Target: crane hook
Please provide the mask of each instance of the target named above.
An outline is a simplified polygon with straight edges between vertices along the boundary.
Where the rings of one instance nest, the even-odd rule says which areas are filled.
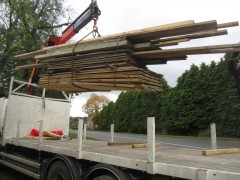
[[[95,18],[94,19],[93,31],[92,32],[94,33],[92,33],[95,38],[97,34],[99,38],[100,37],[101,37],[100,33],[99,33],[97,25],[97,20],[99,19]]]

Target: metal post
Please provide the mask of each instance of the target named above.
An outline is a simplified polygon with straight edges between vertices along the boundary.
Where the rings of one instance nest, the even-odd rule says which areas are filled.
[[[44,88],[42,94],[42,98],[45,98],[46,88]]]
[[[62,95],[64,96],[66,100],[69,100],[69,98],[64,91],[61,91]]]
[[[9,90],[8,99],[10,97],[13,86],[14,79],[13,75],[11,78]]]
[[[43,120],[38,121],[40,122],[39,125],[39,138],[38,143],[39,147],[38,148],[40,152],[41,148],[42,139],[43,127]]]
[[[111,124],[111,128],[110,137],[110,142],[114,142],[114,124]]]
[[[18,121],[17,128],[16,141],[17,139],[17,146],[19,144],[20,130],[20,125],[21,121]]]
[[[72,94],[69,94],[69,99],[68,97],[69,102],[70,102],[72,98]]]
[[[84,124],[84,130],[83,139],[86,140],[86,134],[87,128],[87,124]]]
[[[81,153],[82,149],[82,137],[83,131],[82,133],[83,127],[83,120],[81,119],[79,119],[78,128],[78,149],[79,155]]]
[[[216,124],[215,123],[211,123],[210,125],[211,135],[211,148],[213,149],[217,149],[217,145],[216,130]]]
[[[24,83],[22,84],[13,90],[11,91],[15,92],[21,88],[22,87],[26,85],[28,83]]]
[[[148,144],[148,162],[155,162],[155,118],[153,117],[148,117],[147,122],[147,128]]]
[[[45,106],[46,108],[45,103],[45,97],[46,89],[44,87],[42,94],[42,98],[43,106],[43,110],[45,110]]]

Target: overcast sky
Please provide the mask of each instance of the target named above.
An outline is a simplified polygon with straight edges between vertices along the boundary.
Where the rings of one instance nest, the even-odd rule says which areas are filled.
[[[240,5],[240,0],[97,0],[99,7],[102,12],[98,22],[99,31],[102,36],[117,33],[144,28],[166,24],[188,20],[193,20],[197,22],[213,20],[217,20],[218,23],[222,23],[236,21],[240,21],[239,9]],[[165,65],[149,66],[150,70],[163,74],[170,86],[175,87],[177,78],[186,70],[189,69],[192,64],[200,65],[202,62],[209,63],[213,60],[217,62],[224,54],[216,54],[214,55],[207,55],[189,56],[187,61],[180,61],[170,62]],[[193,40],[190,42],[182,43],[177,46],[171,46],[173,48],[214,45],[220,44],[239,43],[240,41],[240,27],[228,28],[229,34],[224,36],[207,38],[200,40]],[[71,116],[84,116],[82,110],[82,106],[88,99],[91,93],[83,93],[72,100]],[[69,6],[75,12],[71,14],[71,18],[75,18],[83,11],[87,8],[91,1],[92,0],[67,0],[66,6]],[[92,30],[92,23],[87,26],[74,37],[74,40],[78,40]],[[97,93],[103,95],[104,95],[114,101],[116,100],[120,92],[113,91],[115,92],[103,93]]]

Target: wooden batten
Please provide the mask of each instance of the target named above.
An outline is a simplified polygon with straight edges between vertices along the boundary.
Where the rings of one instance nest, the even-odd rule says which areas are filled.
[[[188,55],[218,53],[240,51],[240,44],[231,44],[195,47],[163,49],[159,47],[169,47],[183,42],[187,42],[193,39],[203,38],[223,35],[227,34],[227,30],[217,30],[220,28],[224,28],[236,26],[236,22],[221,24],[217,24],[216,20],[196,23],[192,20],[141,29],[90,39],[80,41],[46,48],[42,50],[15,56],[16,59],[35,58],[41,63],[28,65],[19,66],[14,70],[24,70],[36,68],[42,69],[40,76],[39,86],[50,89],[64,91],[70,93],[81,92],[102,91],[121,90],[142,92],[163,91],[163,80],[162,75],[148,70],[147,65],[154,65],[165,64],[169,61],[182,60],[186,60]]]
[[[158,39],[153,40],[150,42],[156,43],[161,42],[172,41],[182,39],[188,38],[189,40],[196,39],[211,37],[219,36],[223,35],[227,35],[228,34],[227,30],[212,30],[208,31],[197,33],[185,35],[179,36],[170,37]]]
[[[134,144],[141,144],[143,143],[135,142],[108,142],[108,146],[130,146]]]
[[[187,38],[183,38],[183,39],[172,40],[163,42],[159,42],[158,44],[155,44],[160,47],[167,46],[175,45],[176,44],[189,41],[191,39]]]
[[[229,149],[219,149],[205,150],[202,151],[202,155],[208,156],[209,155],[214,155],[227,154],[240,153],[240,148],[231,148]]]
[[[127,38],[125,37],[137,36],[142,35],[142,33],[146,34],[147,33],[154,33],[152,32],[157,31],[164,30],[173,29],[177,27],[181,27],[183,26],[195,24],[193,20],[189,20],[187,21],[173,23],[165,25],[157,26],[149,28],[146,28],[138,30],[132,31],[116,34],[105,36],[99,38],[95,38],[81,41],[82,42],[76,42],[60,45],[52,47],[45,48],[44,51],[49,52],[53,51],[56,49],[65,49],[69,47],[72,47],[69,49],[73,49],[73,47],[77,46],[80,44],[95,44],[99,42],[113,41],[111,40],[114,39],[115,39],[115,45],[116,47],[116,42],[121,41],[121,40]],[[33,52],[28,54],[24,54],[16,56],[16,58],[19,58],[23,59],[26,57],[34,57],[40,59],[46,57],[44,56],[36,56],[41,54],[42,53],[38,54],[36,50],[35,52]]]
[[[212,50],[210,52],[214,54],[217,53],[226,53],[235,52],[239,52],[240,50],[240,48],[228,48],[226,49],[221,50],[223,49]]]
[[[44,49],[42,50],[36,51],[28,53],[26,53],[14,56],[14,57],[16,60],[20,60],[30,58],[32,58],[38,55],[41,55],[46,54],[47,51]]]
[[[215,21],[206,21],[208,22],[195,23],[191,25],[187,25],[161,30],[156,31],[152,32],[153,31],[148,32],[144,32],[141,36],[139,35],[132,35],[129,37],[128,38],[133,42],[138,42],[149,41],[157,37],[161,37],[159,38],[165,37],[181,35],[195,33],[195,32],[211,30],[216,30],[217,28],[217,22]]]
[[[99,41],[88,43],[79,43],[79,44],[75,46],[71,45],[73,46],[60,47],[62,46],[56,48],[48,49],[46,54],[37,56],[34,58],[41,60],[41,59],[45,59],[51,57],[58,57],[70,55],[74,56],[75,54],[84,53],[89,53],[99,51],[108,51],[115,50],[115,51],[123,49],[132,49],[132,45],[133,46],[130,41],[126,40],[122,40],[118,41],[117,39],[112,39],[114,40],[104,41]]]
[[[223,45],[205,46],[197,47],[185,48],[171,49],[163,50],[159,50],[145,51],[132,53],[133,56],[139,58],[144,58],[149,59],[158,58],[171,57],[177,54],[178,56],[183,55],[189,55],[206,54],[210,54],[214,52],[211,50],[221,50],[221,54],[225,49],[227,53],[227,50],[230,48],[234,49],[235,48],[240,48],[240,44],[239,43],[237,44],[227,44]]]
[[[239,26],[239,22],[237,21],[233,21],[235,22],[231,22],[219,24],[217,25],[218,29],[225,28],[234,27]]]
[[[132,144],[132,148],[147,148],[147,144],[140,143],[138,144]],[[159,147],[162,145],[158,144],[155,144],[155,147]]]
[[[160,49],[158,45],[156,45],[151,42],[146,42],[142,43],[134,44],[133,50],[135,51],[152,50]]]

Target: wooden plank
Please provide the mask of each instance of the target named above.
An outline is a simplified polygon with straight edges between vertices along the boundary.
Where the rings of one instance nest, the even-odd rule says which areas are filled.
[[[236,52],[240,52],[240,48],[226,48],[228,49],[225,49],[221,50],[223,49],[215,50],[211,50],[210,52],[215,54],[216,53],[225,53]]]
[[[44,50],[33,51],[35,52],[26,53],[14,56],[14,57],[16,60],[20,60],[34,57],[38,55],[46,54],[47,50],[46,52],[46,49],[42,49]]]
[[[169,28],[163,30],[153,31],[143,32],[140,34],[135,34],[128,37],[131,41],[137,43],[135,42],[149,41],[153,39],[153,38],[160,37],[160,38],[163,37],[175,36],[194,33],[201,31],[213,30],[217,30],[217,23],[214,19],[214,21],[209,21],[197,23],[190,25],[186,25],[177,27]]]
[[[61,136],[53,133],[44,131],[44,133],[43,131],[44,136],[49,137],[60,138]]]
[[[52,86],[56,84],[71,84],[71,82],[76,83],[82,84],[89,83],[93,83],[106,86],[110,86],[115,84],[115,86],[122,84],[122,85],[125,84],[127,88],[128,87],[131,85],[143,84],[147,85],[160,86],[162,82],[162,79],[156,80],[149,78],[147,78],[143,76],[138,77],[128,78],[122,78],[118,79],[114,78],[110,79],[100,79],[102,78],[95,79],[89,78],[91,79],[73,79],[73,81],[72,82],[71,78],[66,79],[66,77],[63,81],[63,79],[57,79],[56,82],[53,78],[53,80],[45,81],[41,81],[41,84],[39,85],[44,85]]]
[[[101,72],[99,73],[85,73],[85,71],[73,73],[73,74],[70,72],[48,75],[47,74],[41,75],[40,84],[45,81],[50,82],[55,79],[57,80],[64,81],[64,79],[68,79],[79,80],[83,79],[102,78],[114,78],[112,79],[121,78],[125,78],[127,79],[131,77],[143,77],[146,79],[161,80],[162,76],[161,74],[153,73],[150,71],[143,70],[133,71],[129,70],[131,71],[126,71],[120,72],[110,71],[102,74]]]
[[[209,31],[197,33],[185,35],[177,36],[173,37],[163,38],[152,40],[150,41],[154,43],[162,42],[171,41],[187,38],[191,40],[194,39],[205,38],[209,37],[213,37],[217,36],[226,35],[228,34],[227,30],[217,30],[212,31]]]
[[[54,61],[50,59],[51,60],[45,60],[38,64],[34,64],[21,66],[16,67],[15,71],[16,70],[22,70],[26,69],[39,68],[44,67],[50,69],[63,69],[67,67],[68,67],[72,68],[72,64],[74,67],[78,66],[83,67],[88,66],[92,68],[93,68],[94,64],[99,64],[103,65],[104,64],[117,63],[119,64],[123,62],[128,62],[131,64],[136,64],[136,63],[128,54],[124,53],[117,53],[113,54],[107,55],[102,55],[91,57],[90,56],[87,58],[75,57],[73,58],[70,56],[58,58],[54,58]]]
[[[44,68],[40,77],[39,85],[50,89],[71,92],[104,91],[118,90],[141,91],[162,91],[162,75],[148,71],[146,65],[164,64],[171,60],[185,60],[187,55],[198,54],[207,54],[219,51],[231,51],[240,49],[240,44],[209,46],[188,48],[170,49],[163,50],[158,47],[163,46],[175,45],[179,43],[188,41],[192,38],[199,38],[211,36],[213,33],[224,34],[228,31],[217,31],[217,21],[210,21],[195,23],[192,21],[186,21],[172,24],[141,29],[108,36],[104,38],[100,38],[72,43],[65,45],[50,47],[45,49],[47,53],[35,56],[42,63],[16,67],[16,69],[21,69]],[[232,23],[219,26],[220,27],[232,26]],[[152,39],[161,37],[161,39],[152,41]],[[154,43],[159,43],[157,47]],[[32,55],[38,52],[33,52]]]
[[[239,22],[237,21],[233,21],[235,22],[231,22],[219,24],[217,25],[218,29],[225,28],[234,27],[239,26]]]
[[[140,84],[135,84],[137,85],[131,84],[118,84],[110,83],[112,84],[102,83],[74,83],[74,85],[71,83],[63,83],[59,84],[53,84],[50,86],[46,84],[47,85],[40,85],[40,87],[49,88],[47,89],[58,90],[56,91],[62,90],[68,93],[83,92],[102,91],[108,91],[117,90],[124,91],[143,92],[148,92],[157,91],[162,92],[163,89],[162,86],[155,86]]]
[[[171,46],[176,46],[180,44],[178,43],[169,43],[160,45],[159,44],[159,48]]]
[[[218,36],[227,35],[228,33],[228,31],[226,30],[217,30],[219,31],[211,30],[213,31],[202,32],[204,33],[199,33],[191,35],[188,36],[188,37],[190,40],[204,38],[210,37],[214,37]]]
[[[87,59],[95,57],[97,57],[101,56],[101,57],[105,55],[105,56],[109,56],[118,54],[118,55],[123,53],[127,53],[134,52],[129,49],[126,49],[122,50],[118,50],[116,54],[116,50],[110,51],[98,51],[85,54],[78,54],[74,55],[74,57],[71,55],[63,57],[54,57],[50,59],[46,59],[43,61],[41,62],[55,62],[70,60]]]
[[[37,56],[34,57],[39,60],[44,59],[51,57],[57,57],[70,55],[74,56],[75,54],[82,53],[89,53],[99,51],[108,51],[120,49],[118,50],[125,49],[132,49],[133,46],[130,41],[129,41],[125,39],[118,41],[118,39],[112,39],[108,41],[100,41],[84,44],[86,43],[79,43],[76,47],[72,45],[73,46],[63,46],[65,47],[59,46],[61,47],[56,46],[55,48],[48,49],[46,54]]]
[[[195,23],[194,22],[193,20],[188,20],[184,21],[171,23],[165,25],[161,25],[152,27],[146,28],[130,31],[109,35],[104,36],[96,38],[88,39],[82,41],[82,43],[85,43],[97,41],[106,40],[114,38],[118,38],[119,39],[133,35],[140,34],[143,32],[153,31],[158,30],[165,30],[171,28],[175,28],[181,26],[191,25]],[[71,46],[76,44],[79,42],[74,42],[70,43],[62,45],[58,45],[58,47]],[[47,49],[47,50],[55,47],[50,47],[45,49]]]
[[[108,146],[130,146],[134,144],[139,144],[139,142],[108,142]]]
[[[36,68],[40,68],[47,67],[47,64],[43,63],[39,64],[32,64],[28,65],[18,66],[14,69],[12,70],[26,70]]]
[[[133,50],[136,51],[151,50],[159,49],[159,47],[151,42],[146,42],[142,43],[134,44]]]
[[[80,42],[76,42],[60,45],[52,47],[45,48],[44,51],[37,51],[25,54],[22,54],[14,57],[18,59],[23,59],[33,57],[38,58],[40,59],[46,57],[44,56],[36,56],[39,55],[44,54],[47,52],[49,52],[54,49],[59,48],[59,49],[69,47],[73,47],[78,44],[91,43],[91,42],[94,43],[102,41],[106,41],[110,39],[117,38],[116,42],[118,42],[118,38],[120,40],[124,38],[129,36],[138,34],[138,35],[144,32],[167,29],[176,27],[189,25],[194,24],[194,21],[192,20],[187,20],[189,21],[178,22],[165,25],[158,26],[131,31],[115,34],[104,36],[97,38],[90,39],[84,40]],[[116,44],[115,45],[116,47]]]
[[[164,58],[152,59],[142,59],[138,61],[140,61],[144,64],[147,65],[152,65],[165,64],[169,61],[176,61],[187,60],[187,56],[177,56],[173,57]]]
[[[189,38],[185,38],[181,39],[173,40],[162,42],[157,43],[159,44],[154,44],[160,47],[164,46],[168,46],[174,44],[174,45],[182,42],[186,42],[190,40]]]
[[[140,143],[138,144],[132,144],[132,148],[146,148],[147,146],[147,144]],[[155,144],[155,147],[160,147],[160,144]]]
[[[46,48],[44,50],[34,51],[36,52],[27,53],[15,56],[16,59],[24,59],[32,57],[41,58],[45,58],[43,57],[45,56],[41,54],[46,54],[46,52],[50,52],[54,49],[59,48],[59,49],[69,47],[74,47],[75,45],[94,42],[95,44],[101,42],[101,41],[112,40],[112,38],[122,38],[127,37],[133,40],[138,41],[142,41],[143,38],[146,43],[146,39],[151,40],[150,36],[151,37],[155,37],[159,35],[159,37],[174,36],[179,35],[188,34],[200,31],[212,30],[216,30],[217,28],[221,28],[237,26],[239,22],[233,22],[221,24],[217,24],[216,21],[211,21],[199,23],[194,23],[193,19],[188,21],[186,21],[174,23],[166,25],[164,25],[148,28],[132,31],[106,36],[99,38],[90,39],[79,42],[70,43]]]
[[[202,155],[208,156],[209,155],[214,155],[227,154],[240,153],[240,148],[233,148],[229,149],[220,149],[208,150],[204,150],[202,151]]]
[[[240,43],[236,43],[238,44],[226,44],[222,45],[204,46],[197,47],[185,48],[172,49],[162,50],[156,50],[148,51],[136,52],[132,53],[133,56],[138,58],[142,58],[149,59],[165,57],[169,57],[173,56],[177,54],[178,56],[185,55],[189,55],[206,54],[210,54],[214,52],[211,50],[222,50],[223,53],[225,49],[226,51],[226,53],[229,48],[240,48]]]

